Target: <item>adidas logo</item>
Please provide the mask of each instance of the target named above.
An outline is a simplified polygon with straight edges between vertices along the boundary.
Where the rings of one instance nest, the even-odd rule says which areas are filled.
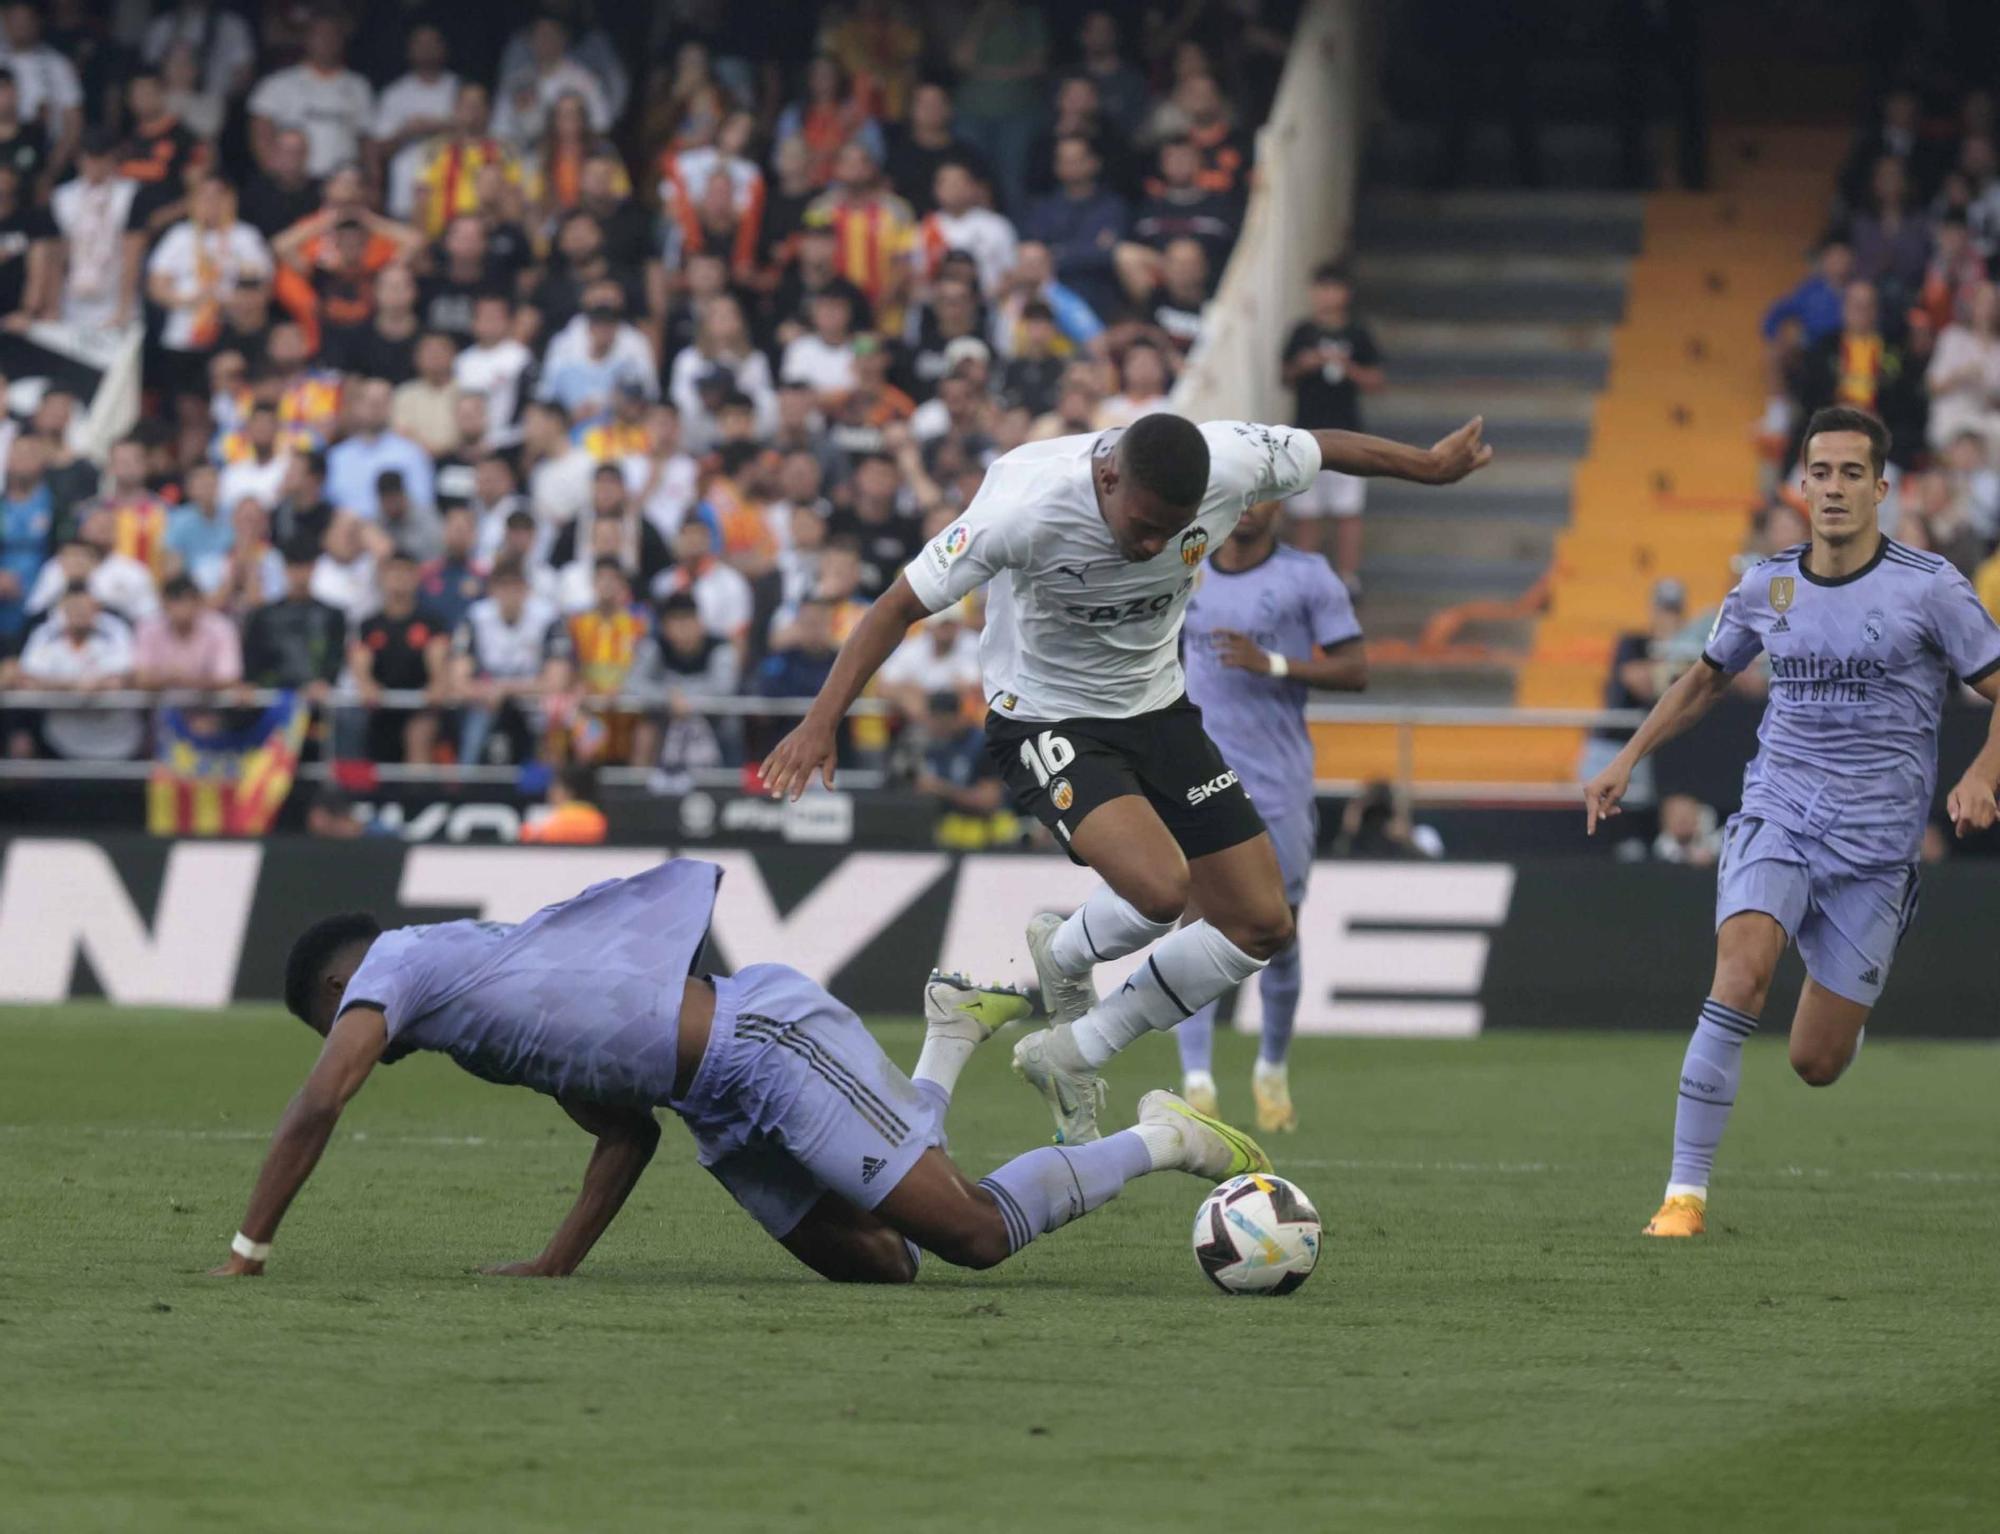
[[[1786,616],[1780,615],[1769,631],[1769,633],[1789,633],[1789,624]]]
[[[1880,983],[1880,970],[1878,966],[1871,966],[1859,976],[1861,983],[1872,986]]]
[[[861,1180],[864,1185],[869,1184],[885,1167],[887,1163],[884,1159],[865,1155],[862,1159],[862,1175]]]

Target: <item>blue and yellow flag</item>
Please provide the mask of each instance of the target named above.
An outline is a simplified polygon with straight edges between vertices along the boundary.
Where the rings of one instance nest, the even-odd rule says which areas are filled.
[[[148,829],[152,834],[171,836],[255,836],[267,831],[291,790],[310,716],[309,706],[295,693],[287,691],[245,729],[199,731],[183,709],[170,707],[160,712],[155,762],[148,786]]]

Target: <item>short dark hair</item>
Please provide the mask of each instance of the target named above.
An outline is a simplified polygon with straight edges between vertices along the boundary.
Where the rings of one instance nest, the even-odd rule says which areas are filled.
[[[495,560],[488,577],[488,586],[503,581],[526,581],[526,569],[522,560],[516,556],[508,555]]]
[[[1311,279],[1313,284],[1337,284],[1348,285],[1350,281],[1345,265],[1339,259],[1323,261],[1312,270]]]
[[[1160,412],[1142,416],[1127,429],[1119,446],[1122,469],[1134,482],[1173,507],[1196,508],[1205,496],[1209,478],[1210,456],[1207,442],[1196,424],[1178,415]]]
[[[1872,412],[1854,406],[1829,406],[1816,411],[1809,420],[1801,445],[1801,459],[1803,463],[1813,437],[1826,432],[1853,432],[1865,436],[1869,442],[1872,468],[1878,480],[1883,474],[1891,444],[1891,434],[1883,421]]]
[[[318,536],[308,531],[298,531],[286,542],[281,550],[283,563],[288,566],[315,565],[320,557],[321,543]]]
[[[288,1011],[301,1021],[309,1021],[312,996],[325,966],[340,950],[356,942],[372,942],[382,931],[379,921],[367,913],[349,912],[326,917],[310,926],[295,941],[286,960],[284,1000]]]
[[[178,573],[167,580],[160,589],[160,595],[163,601],[173,601],[200,597],[200,591],[193,579],[185,573]]]

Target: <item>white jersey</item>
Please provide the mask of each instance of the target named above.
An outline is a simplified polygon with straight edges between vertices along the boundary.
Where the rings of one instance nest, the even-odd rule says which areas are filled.
[[[1098,505],[1092,472],[1095,456],[1114,450],[1119,431],[1059,438],[1023,445],[995,461],[965,514],[930,542],[906,568],[906,577],[923,606],[934,612],[991,582],[980,648],[984,687],[992,708],[1008,717],[1037,720],[1126,718],[1172,705],[1186,689],[1177,644],[1199,564],[1226,538],[1249,505],[1293,496],[1313,481],[1322,463],[1312,434],[1291,427],[1213,421],[1200,427],[1211,454],[1207,489],[1193,522],[1154,559],[1131,563],[1120,552]]]

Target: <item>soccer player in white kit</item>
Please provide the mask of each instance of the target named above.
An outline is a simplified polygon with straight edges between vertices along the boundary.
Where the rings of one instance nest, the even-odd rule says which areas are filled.
[[[927,544],[851,633],[808,715],[763,763],[770,793],[798,797],[815,773],[832,786],[839,720],[912,624],[990,583],[982,650],[988,745],[1019,804],[1049,827],[1074,860],[1095,869],[1106,883],[1068,917],[1044,912],[1030,923],[1027,940],[1053,1026],[1020,1041],[1014,1066],[1050,1103],[1062,1143],[1095,1140],[1104,1091],[1098,1072],[1111,1056],[1150,1030],[1167,1030],[1255,973],[1293,941],[1293,920],[1273,844],[1239,780],[1203,731],[1199,711],[1187,700],[1177,644],[1197,568],[1252,503],[1292,497],[1323,469],[1442,485],[1459,480],[1491,459],[1477,417],[1426,451],[1363,434],[1222,421],[1200,425],[1159,413],[1122,430],[1029,443],[995,461],[965,514]],[[1115,994],[1100,1002],[1090,976],[1094,965],[1158,945]]]

